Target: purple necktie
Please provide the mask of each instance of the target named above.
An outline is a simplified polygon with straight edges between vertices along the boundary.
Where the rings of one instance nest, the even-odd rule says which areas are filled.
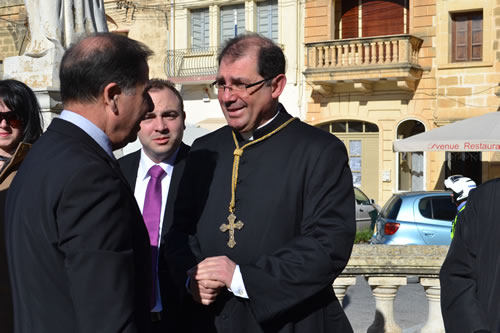
[[[149,235],[151,247],[152,267],[152,284],[151,307],[153,308],[156,303],[157,277],[156,269],[158,253],[159,228],[161,212],[162,193],[161,188],[161,180],[166,174],[164,170],[158,165],[153,165],[149,171],[150,179],[147,186],[143,212],[143,216]]]

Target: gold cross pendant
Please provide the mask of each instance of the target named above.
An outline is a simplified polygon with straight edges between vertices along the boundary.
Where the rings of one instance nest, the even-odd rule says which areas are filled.
[[[227,224],[222,224],[219,228],[221,232],[224,232],[229,231],[229,240],[227,243],[228,247],[233,248],[236,244],[234,237],[235,228],[239,230],[243,228],[244,224],[242,221],[237,221],[239,222],[235,223],[236,217],[233,213],[230,213],[227,219],[228,219],[229,223]]]

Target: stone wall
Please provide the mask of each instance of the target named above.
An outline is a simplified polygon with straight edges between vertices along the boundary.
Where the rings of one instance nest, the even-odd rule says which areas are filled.
[[[3,61],[6,57],[15,56],[21,54],[28,42],[29,34],[27,27],[27,18],[23,0],[2,0],[0,3],[0,77],[2,77],[3,71]]]
[[[167,16],[169,12],[169,2],[164,0],[138,0],[134,1],[114,0],[105,0],[105,7],[108,18],[108,27],[110,31],[123,34],[142,42],[149,46],[155,53],[149,63],[151,77],[165,77],[163,66],[168,39]],[[22,54],[29,41],[29,33],[27,17],[23,0],[0,0],[0,78],[3,73],[3,58]]]
[[[313,91],[311,84],[306,86],[306,96],[310,97],[307,109],[306,120],[315,125],[338,120],[359,120],[374,123],[379,127],[378,161],[372,161],[379,171],[377,194],[372,196],[378,198],[378,203],[383,204],[398,188],[397,176],[399,172],[397,156],[392,149],[392,145],[397,136],[399,125],[406,121],[418,121],[424,125],[426,131],[463,119],[499,110],[500,78],[500,0],[455,0],[451,1],[439,0],[408,0],[409,18],[408,33],[423,40],[418,55],[418,63],[422,70],[422,75],[413,87],[407,91],[387,88],[383,88],[384,81],[377,82],[380,90],[371,92],[342,91],[342,85],[334,83],[332,93],[321,95],[315,99],[312,95]],[[483,61],[462,63],[450,62],[451,27],[450,18],[451,13],[473,11],[479,9],[483,12]],[[312,0],[305,3],[305,20],[304,43],[328,41],[338,39],[340,26],[340,0]],[[430,152],[425,154],[424,173],[426,190],[443,189],[445,152]],[[500,154],[485,152],[482,155],[482,181],[500,176]],[[357,73],[358,77],[369,78],[369,70],[364,74],[360,67]],[[390,176],[388,181],[381,178],[382,173]],[[332,72],[331,77],[339,76],[337,72]]]
[[[155,54],[149,61],[150,73],[150,78],[156,77],[165,78],[165,74],[163,69],[169,38],[168,20],[169,12],[169,1],[161,0],[137,0],[133,1],[113,0],[104,0],[106,13],[110,18],[108,21],[108,27],[109,31],[124,34],[131,38],[142,42],[151,48]]]

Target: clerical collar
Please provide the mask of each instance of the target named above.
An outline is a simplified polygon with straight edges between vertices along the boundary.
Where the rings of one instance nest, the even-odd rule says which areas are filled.
[[[278,115],[281,109],[281,105],[280,105],[277,110],[276,114],[270,119],[265,123],[258,127],[255,131],[252,132],[248,131],[250,132],[239,133],[244,140],[246,141],[250,141],[254,140],[254,133],[259,130],[262,129],[273,121]]]

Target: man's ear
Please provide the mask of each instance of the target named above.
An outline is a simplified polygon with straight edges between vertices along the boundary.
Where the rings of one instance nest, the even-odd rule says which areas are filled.
[[[286,76],[283,74],[279,74],[273,79],[272,84],[272,96],[275,100],[276,99],[280,96],[284,89],[286,85],[287,79],[286,81]]]
[[[117,114],[118,112],[118,106],[117,104],[119,97],[122,93],[121,88],[115,83],[113,82],[106,85],[103,92],[103,97],[105,105],[111,109],[113,113]]]

